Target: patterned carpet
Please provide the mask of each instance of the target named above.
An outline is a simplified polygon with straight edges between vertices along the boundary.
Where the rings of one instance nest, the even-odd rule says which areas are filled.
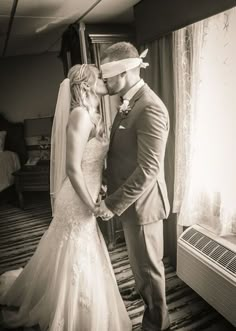
[[[31,195],[27,197],[25,210],[23,211],[11,204],[4,204],[0,205],[0,274],[8,270],[15,269],[26,264],[36,249],[39,240],[49,225],[51,220],[51,214],[49,200],[43,195],[38,195],[34,197]],[[202,330],[207,331],[230,331],[236,330],[228,322],[186,285],[178,278],[173,267],[169,265],[168,259],[165,259],[166,283],[166,293],[171,322],[171,330],[188,331]],[[110,252],[110,256],[120,290],[124,290],[134,286],[134,281],[128,259],[126,248],[124,244],[120,244],[114,251]],[[143,303],[141,299],[131,302],[126,302],[126,306],[133,323],[133,330],[139,331],[143,310]],[[31,330],[28,328],[17,328],[18,331]]]

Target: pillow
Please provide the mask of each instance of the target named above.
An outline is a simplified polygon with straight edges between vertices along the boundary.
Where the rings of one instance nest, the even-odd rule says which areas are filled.
[[[8,132],[4,131],[0,131],[0,152],[4,151],[5,143],[6,133]]]

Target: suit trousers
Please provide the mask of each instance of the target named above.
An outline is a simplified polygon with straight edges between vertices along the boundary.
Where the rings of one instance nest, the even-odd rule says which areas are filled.
[[[145,308],[142,323],[143,330],[148,331],[156,331],[168,329],[170,323],[168,311],[166,303],[165,284],[165,273],[163,261],[163,220],[143,225],[138,225],[128,220],[121,217],[125,237],[130,263],[134,276],[136,287],[142,298],[145,304]]]

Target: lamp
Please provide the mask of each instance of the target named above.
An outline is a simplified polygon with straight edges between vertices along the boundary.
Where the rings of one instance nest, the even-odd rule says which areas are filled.
[[[24,127],[25,137],[30,137],[41,136],[50,137],[52,128],[53,117],[40,117],[42,118],[37,118],[25,119],[24,122]]]
[[[24,134],[27,141],[37,139],[37,150],[39,147],[40,153],[40,159],[49,159],[50,140],[52,127],[53,119],[53,117],[40,117],[42,118],[37,118],[25,119],[24,122]],[[34,138],[36,139],[31,139]]]

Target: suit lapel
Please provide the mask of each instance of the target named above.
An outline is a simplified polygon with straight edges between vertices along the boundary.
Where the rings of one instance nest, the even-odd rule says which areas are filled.
[[[112,127],[110,138],[110,143],[112,142],[112,138],[113,138],[115,132],[123,118],[121,116],[119,113],[119,111],[116,116],[113,124]]]
[[[117,114],[115,118],[114,123],[113,123],[111,132],[110,137],[110,145],[112,141],[112,140],[117,129],[119,125],[124,118],[128,118],[128,117],[130,113],[125,117],[122,117],[118,111]],[[147,86],[147,84],[144,84],[132,98],[129,104],[131,108],[131,111],[129,112],[132,112],[135,102],[140,98],[144,91]]]
[[[133,108],[134,106],[134,105],[139,98],[140,98],[147,86],[146,82],[137,92],[132,98],[130,101],[129,106],[130,104],[131,110],[131,112]]]

